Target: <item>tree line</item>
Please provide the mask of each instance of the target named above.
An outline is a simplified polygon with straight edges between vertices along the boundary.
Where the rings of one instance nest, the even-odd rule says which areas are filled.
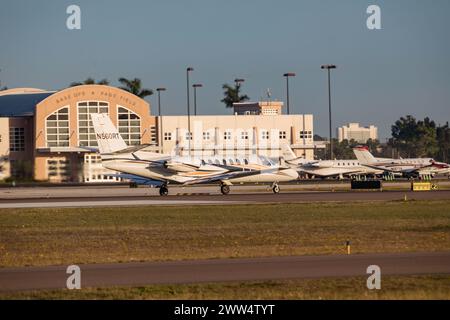
[[[431,157],[438,161],[446,162],[450,162],[450,129],[448,121],[443,125],[437,125],[436,122],[427,117],[422,120],[418,120],[410,114],[396,121],[391,127],[391,136],[385,144],[380,143],[379,141],[370,139],[364,144],[368,146],[370,152],[378,157],[395,158],[410,158]],[[361,144],[354,140],[344,140],[340,142],[336,139],[333,139],[333,154],[336,159],[355,159],[352,148]],[[316,156],[319,159],[327,159],[327,150],[317,149]],[[316,135],[314,141],[327,140]]]

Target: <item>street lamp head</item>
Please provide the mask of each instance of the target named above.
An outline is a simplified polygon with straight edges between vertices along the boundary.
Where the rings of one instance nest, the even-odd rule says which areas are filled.
[[[160,91],[166,91],[166,88],[162,87],[155,89],[159,92]]]
[[[191,85],[195,88],[199,88],[204,86],[203,85],[198,83],[196,84]]]
[[[322,64],[321,69],[335,69],[338,67],[335,65],[329,64],[327,65],[323,65]]]
[[[190,71],[194,71],[194,68],[190,67],[187,68],[188,73]]]
[[[289,72],[291,73],[286,73],[282,75],[285,77],[294,77],[297,75],[295,73]]]
[[[242,79],[238,78],[234,80],[236,84],[237,83],[240,83],[245,81],[245,79]]]

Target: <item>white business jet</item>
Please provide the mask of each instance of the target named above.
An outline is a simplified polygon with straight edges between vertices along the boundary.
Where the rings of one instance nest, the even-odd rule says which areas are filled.
[[[139,183],[158,187],[161,196],[168,195],[168,184],[190,185],[208,183],[219,183],[222,194],[229,194],[232,183],[270,183],[274,193],[280,193],[279,182],[286,182],[298,179],[298,172],[288,167],[279,165],[269,158],[255,155],[245,158],[238,159],[213,157],[209,158],[183,158],[152,152],[146,149],[146,145],[128,147],[107,114],[91,114],[92,121],[102,161],[103,167],[120,172],[116,176]]]

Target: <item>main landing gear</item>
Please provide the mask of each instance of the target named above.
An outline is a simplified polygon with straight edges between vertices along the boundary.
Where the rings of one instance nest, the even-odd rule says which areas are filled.
[[[275,182],[272,186],[272,189],[273,193],[278,194],[280,192],[280,188],[278,184],[276,183]]]
[[[166,185],[162,185],[159,190],[160,196],[167,196],[168,194],[168,189]]]
[[[225,195],[229,194],[230,190],[230,186],[225,184],[222,184],[221,187],[221,192],[224,196]]]

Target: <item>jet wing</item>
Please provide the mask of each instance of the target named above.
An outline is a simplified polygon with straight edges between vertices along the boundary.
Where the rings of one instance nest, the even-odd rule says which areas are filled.
[[[147,178],[135,175],[129,174],[104,174],[104,176],[114,177],[119,178],[130,180],[138,184],[145,185],[155,186],[160,187],[163,183],[163,182],[158,180],[154,180]]]

